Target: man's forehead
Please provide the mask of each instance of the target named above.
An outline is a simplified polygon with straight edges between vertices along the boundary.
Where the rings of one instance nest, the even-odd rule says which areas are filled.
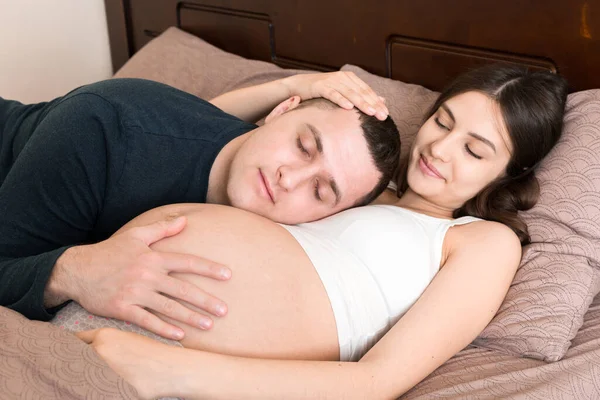
[[[354,203],[368,193],[375,186],[380,174],[373,160],[356,114],[353,118],[350,110],[349,117],[345,116],[346,124],[337,123],[336,129],[327,130],[323,125],[313,124],[306,124],[313,126],[308,128],[312,135],[313,129],[320,135],[324,158],[327,165],[327,169],[334,178],[340,190],[343,194],[341,202],[345,207]]]
[[[305,110],[312,110],[304,114],[301,119],[301,123],[308,129],[315,130],[323,136],[328,136],[346,132],[358,132],[362,133],[361,124],[358,112],[355,110],[346,110],[341,108],[329,109],[320,109],[316,107],[310,107]]]

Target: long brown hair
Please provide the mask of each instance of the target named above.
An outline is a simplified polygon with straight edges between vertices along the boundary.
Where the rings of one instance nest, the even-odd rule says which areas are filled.
[[[425,116],[425,122],[449,99],[466,92],[475,91],[485,94],[497,103],[512,142],[513,152],[506,168],[506,174],[490,183],[474,197],[453,212],[454,218],[468,215],[503,223],[512,229],[518,236],[522,244],[528,244],[530,240],[526,224],[519,216],[518,212],[530,209],[535,205],[539,197],[539,185],[535,175],[535,170],[539,163],[550,151],[559,140],[562,132],[563,118],[568,90],[566,80],[556,74],[543,71],[530,72],[522,66],[490,65],[470,71],[456,78],[441,94]],[[395,176],[399,196],[409,187],[406,177],[408,166],[408,159],[404,159],[399,167]]]

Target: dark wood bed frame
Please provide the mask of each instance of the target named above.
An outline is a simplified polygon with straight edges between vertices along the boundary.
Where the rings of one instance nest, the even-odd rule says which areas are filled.
[[[115,72],[139,49],[170,26],[176,26],[225,50],[248,58],[269,61],[284,67],[303,68],[327,71],[336,70],[346,63],[354,64],[379,75],[422,85],[437,90],[462,71],[484,63],[497,62],[521,63],[535,69],[548,69],[558,72],[567,78],[573,91],[600,87],[600,0],[309,0],[105,0],[113,65]]]

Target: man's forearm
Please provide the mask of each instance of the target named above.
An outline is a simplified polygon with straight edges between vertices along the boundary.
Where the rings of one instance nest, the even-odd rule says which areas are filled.
[[[0,305],[8,307],[31,319],[44,320],[49,320],[53,315],[44,304],[45,290],[57,260],[69,247],[61,247],[44,253],[22,257],[12,257],[0,255],[0,282]],[[48,303],[56,305],[60,303],[58,298]]]

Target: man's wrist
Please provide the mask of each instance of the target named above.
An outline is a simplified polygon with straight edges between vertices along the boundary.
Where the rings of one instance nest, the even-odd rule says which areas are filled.
[[[80,255],[79,252],[81,246],[75,246],[67,249],[58,257],[46,286],[44,293],[44,307],[51,308],[59,305],[71,299],[75,300],[74,279],[71,271],[73,270],[72,266],[76,264]]]

